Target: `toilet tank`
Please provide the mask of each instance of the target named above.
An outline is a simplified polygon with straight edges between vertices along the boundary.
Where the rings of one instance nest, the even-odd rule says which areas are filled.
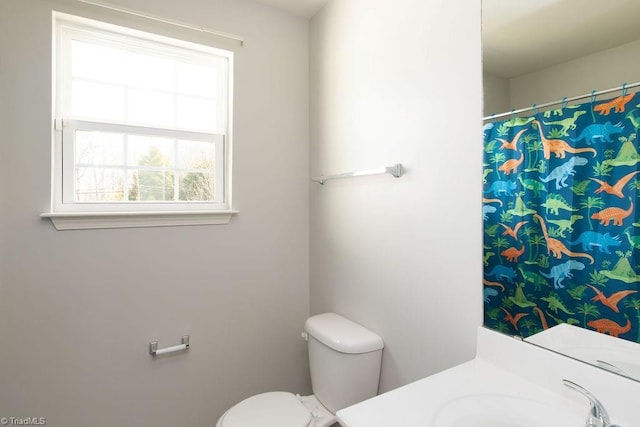
[[[305,324],[308,340],[309,359],[313,392],[318,400],[333,413],[341,409],[377,395],[380,373],[382,352],[384,345],[380,336],[358,324],[334,313],[325,313],[308,318]]]

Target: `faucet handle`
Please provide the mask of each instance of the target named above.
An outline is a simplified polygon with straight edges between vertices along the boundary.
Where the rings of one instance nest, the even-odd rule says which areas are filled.
[[[563,379],[563,384],[567,387],[585,396],[589,401],[591,406],[585,426],[588,427],[618,427],[620,426],[611,425],[609,416],[604,406],[594,395],[584,388],[577,384],[567,379]]]

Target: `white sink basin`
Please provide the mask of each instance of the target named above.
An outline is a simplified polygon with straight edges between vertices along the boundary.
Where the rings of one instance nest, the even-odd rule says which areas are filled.
[[[535,400],[507,395],[493,394],[473,394],[460,397],[450,401],[439,407],[434,414],[431,425],[433,427],[543,427],[580,425],[575,414],[570,414],[555,406]]]

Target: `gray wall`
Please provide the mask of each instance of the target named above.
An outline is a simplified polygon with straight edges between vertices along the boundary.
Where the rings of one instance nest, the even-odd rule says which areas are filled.
[[[311,312],[334,310],[378,332],[385,341],[380,391],[389,390],[474,357],[476,327],[482,323],[481,272],[481,149],[482,85],[480,37],[480,2],[474,6],[464,1],[410,0],[333,0],[312,20],[310,36],[311,72],[311,174],[316,175],[374,168],[400,162],[407,167],[407,175],[399,179],[386,176],[333,181],[311,188]]]
[[[0,169],[2,176],[0,216],[0,416],[45,416],[49,427],[176,426],[213,426],[224,410],[240,399],[259,392],[278,389],[310,393],[306,347],[299,335],[309,311],[309,264],[308,21],[244,0],[115,0],[111,3],[245,36],[246,46],[220,41],[221,47],[235,50],[234,207],[241,212],[229,225],[82,231],[56,231],[50,222],[38,216],[49,209],[51,162],[51,13],[52,7],[122,20],[122,16],[45,0],[1,0],[0,5]],[[155,361],[148,354],[148,342],[158,338],[161,346],[177,344],[182,334],[191,334],[191,351]],[[159,32],[204,38],[172,27],[153,25]]]
[[[245,0],[112,0],[124,6],[245,36],[248,41],[243,49],[226,42],[221,46],[235,50],[234,205],[241,213],[227,226],[57,232],[37,215],[48,210],[50,191],[51,91],[51,8],[63,3],[63,10],[78,11],[66,0],[1,0],[0,5],[0,123],[3,133],[0,149],[0,173],[5,203],[0,204],[0,337],[0,416],[46,416],[48,426],[211,426],[226,407],[251,394],[275,389],[310,393],[305,345],[298,335],[309,312],[336,311],[380,333],[386,342],[380,391],[385,391],[474,357],[476,327],[481,323],[481,236],[480,195],[482,94],[480,62],[480,5],[432,0],[334,0],[310,23]],[[403,178],[373,177],[310,186],[308,176],[376,167],[402,161],[408,172]],[[162,345],[176,344],[182,334],[191,334],[193,347],[188,353],[153,361],[146,352],[149,340],[158,339]],[[198,40],[201,36],[159,25],[158,31]]]
[[[514,78],[510,80],[510,100],[512,107],[516,109],[529,107],[534,103],[540,104],[556,101],[565,97],[571,97],[589,93],[593,90],[598,91],[620,86],[624,83],[635,83],[640,81],[640,41],[636,41],[580,58],[565,62],[543,70]],[[597,99],[610,99],[620,94],[614,94],[604,95]]]
[[[483,89],[484,101],[483,116],[489,116],[493,114],[498,114],[506,112],[510,110],[510,80],[508,79],[497,77],[483,72]]]
[[[545,69],[509,79],[503,79],[485,74],[483,79],[484,93],[484,106],[485,116],[507,112],[511,110],[530,107],[535,103],[539,105],[560,100],[565,96],[569,98],[589,93],[594,90],[599,91],[621,86],[625,82],[629,84],[640,81],[640,71],[638,58],[640,54],[640,41],[636,41],[590,55],[564,62]],[[597,99],[607,99],[619,95],[615,93],[604,95]],[[588,101],[588,97],[583,100],[576,103]]]

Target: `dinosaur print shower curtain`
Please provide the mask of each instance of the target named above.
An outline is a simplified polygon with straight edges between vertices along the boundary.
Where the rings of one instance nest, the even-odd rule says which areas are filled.
[[[484,229],[484,321],[486,326],[514,335],[528,336],[560,323],[568,323],[640,343],[640,217],[638,207],[640,184],[640,157],[638,145],[638,129],[640,125],[640,94],[624,94],[613,99],[589,102],[579,105],[564,105],[559,109],[536,113],[529,117],[514,117],[484,125],[483,207]]]

